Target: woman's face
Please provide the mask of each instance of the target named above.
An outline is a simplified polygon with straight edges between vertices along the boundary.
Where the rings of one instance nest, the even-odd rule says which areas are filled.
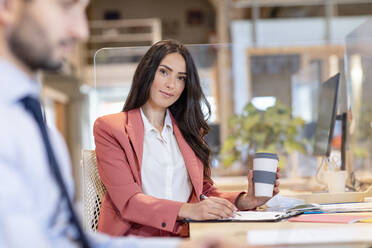
[[[164,57],[160,63],[155,74],[153,82],[150,91],[150,96],[147,102],[149,104],[154,108],[164,110],[176,102],[184,90],[187,76],[186,73],[186,64],[184,59],[181,54],[175,53],[171,53]]]

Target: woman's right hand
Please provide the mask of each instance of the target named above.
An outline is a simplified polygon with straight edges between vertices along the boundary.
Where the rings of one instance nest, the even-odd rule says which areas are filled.
[[[184,203],[180,208],[178,216],[184,218],[195,220],[202,220],[221,219],[235,216],[234,213],[237,209],[231,202],[225,199],[216,197],[210,197],[197,203]]]

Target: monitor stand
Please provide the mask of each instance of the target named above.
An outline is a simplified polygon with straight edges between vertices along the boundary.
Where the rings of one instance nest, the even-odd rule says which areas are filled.
[[[336,120],[341,120],[342,125],[341,134],[341,170],[347,170],[346,163],[346,148],[347,130],[347,114],[346,112],[336,116]]]

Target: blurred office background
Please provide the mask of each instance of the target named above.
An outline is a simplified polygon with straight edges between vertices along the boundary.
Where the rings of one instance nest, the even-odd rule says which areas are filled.
[[[211,132],[208,138],[213,152],[216,155],[229,134],[228,120],[233,113],[240,114],[247,103],[252,101],[257,109],[264,110],[278,101],[289,108],[293,117],[301,117],[305,122],[303,137],[312,132],[317,113],[317,91],[321,82],[338,72],[345,73],[345,37],[372,16],[372,0],[166,0],[151,1],[147,0],[92,0],[87,12],[89,21],[91,36],[87,44],[79,44],[62,72],[53,74],[43,74],[42,79],[44,86],[44,100],[48,121],[55,123],[66,139],[70,152],[78,189],[81,175],[80,162],[82,149],[94,149],[92,130],[94,120],[102,115],[121,111],[131,84],[131,79],[136,65],[148,46],[162,39],[176,39],[188,45],[198,66],[203,88],[212,108],[212,115],[209,120],[211,127]],[[316,160],[305,154],[297,154],[294,158],[307,166],[293,166],[286,171],[286,176],[312,176],[315,172]],[[347,111],[350,103],[347,98],[345,76],[343,76],[341,86],[338,109],[338,113]],[[221,161],[215,156],[213,163],[216,173],[229,173],[229,169],[222,169]],[[361,67],[360,59],[354,57],[353,61],[354,71]],[[359,167],[370,168],[369,158]]]

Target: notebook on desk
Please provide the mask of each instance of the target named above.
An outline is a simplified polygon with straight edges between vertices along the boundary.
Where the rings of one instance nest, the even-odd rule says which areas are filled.
[[[372,202],[367,202],[359,203],[361,202],[358,202],[354,203],[343,203],[321,204],[301,204],[296,206],[289,209],[284,209],[287,211],[301,211],[306,214],[321,213],[343,213],[364,212],[372,212]],[[272,209],[267,209],[270,210]]]
[[[188,222],[275,222],[302,214],[302,212],[300,211],[239,211],[237,212],[236,212],[235,216],[231,218],[211,220],[194,220],[186,219],[183,221]]]

